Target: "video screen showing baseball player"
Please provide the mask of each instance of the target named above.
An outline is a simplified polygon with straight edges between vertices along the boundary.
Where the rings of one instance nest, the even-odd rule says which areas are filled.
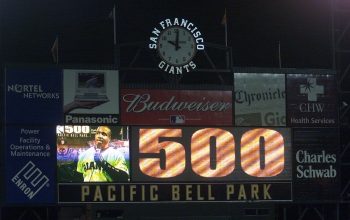
[[[92,126],[70,125],[65,126],[57,126],[57,160],[58,182],[128,182],[130,179],[129,172],[130,168],[129,153],[128,126]]]

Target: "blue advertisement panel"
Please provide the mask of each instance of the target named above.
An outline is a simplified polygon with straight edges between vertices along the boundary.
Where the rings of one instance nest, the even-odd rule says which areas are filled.
[[[63,120],[62,95],[62,70],[56,68],[32,69],[8,68],[5,74],[6,87],[5,88],[5,112],[6,116],[5,119],[7,124],[11,124],[15,123],[22,124],[60,124]]]
[[[55,130],[54,126],[46,127],[48,126],[6,126],[6,133],[5,155],[6,159],[6,191],[6,202],[11,203],[54,203],[55,201],[56,190],[55,163],[56,163]]]

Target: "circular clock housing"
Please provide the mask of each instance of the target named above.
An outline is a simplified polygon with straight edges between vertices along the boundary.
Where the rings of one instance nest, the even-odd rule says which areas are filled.
[[[165,29],[160,33],[157,46],[159,55],[163,61],[171,65],[176,66],[182,66],[188,63],[192,60],[195,55],[197,51],[195,38],[193,36],[191,32],[184,28],[179,26],[172,26]]]

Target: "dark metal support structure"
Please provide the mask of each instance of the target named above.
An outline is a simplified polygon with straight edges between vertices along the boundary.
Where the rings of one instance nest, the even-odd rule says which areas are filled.
[[[211,43],[205,43],[206,50],[197,54],[195,61],[198,68],[190,72],[177,75],[175,74],[167,74],[163,71],[157,68],[160,59],[157,54],[157,52],[145,47],[146,43],[144,42],[133,42],[120,45],[118,50],[125,52],[123,57],[120,57],[121,61],[120,69],[122,73],[121,78],[121,82],[127,82],[128,80],[135,81],[135,77],[139,76],[146,80],[148,75],[150,79],[153,76],[158,75],[157,79],[163,79],[165,80],[157,83],[164,83],[175,84],[184,83],[186,80],[186,76],[192,76],[199,72],[206,74],[211,77],[216,77],[215,81],[219,84],[229,84],[233,77],[230,75],[233,69],[232,54],[232,48],[230,47],[220,45]],[[208,77],[202,75],[197,79],[204,80]]]
[[[300,204],[295,207],[283,207],[284,212],[283,217],[284,220],[295,219],[299,220],[310,219],[310,215],[312,219],[326,220],[331,219],[342,220],[346,220],[350,219],[350,214],[349,210],[350,206],[350,177],[349,173],[350,163],[350,83],[350,2],[347,0],[329,0],[331,11],[331,20],[330,24],[331,28],[332,62],[332,68],[337,74],[337,79],[339,99],[339,109],[340,149],[339,156],[340,160],[341,180],[341,185],[340,194],[337,203],[311,204]],[[296,212],[297,216],[288,218],[285,212],[286,209],[291,212]]]
[[[332,68],[337,73],[337,77],[339,100],[339,112],[340,146],[339,159],[340,157],[341,185],[340,194],[338,200],[335,204],[300,204],[295,207],[282,206],[283,212],[283,215],[277,219],[290,220],[304,220],[312,218],[313,219],[326,220],[330,219],[339,220],[346,220],[350,219],[350,176],[349,172],[350,166],[350,87],[350,2],[347,0],[329,0],[331,11],[331,19],[330,23],[331,31],[332,61]],[[297,216],[289,217],[287,213],[288,211],[297,213]]]
[[[342,182],[339,206],[342,206],[342,204],[349,203],[350,199],[350,176],[347,171],[350,167],[350,137],[349,139],[350,125],[349,121],[350,115],[350,43],[350,5],[349,1],[343,0],[331,0],[332,8],[332,23],[333,67],[337,74],[340,110],[339,114],[340,124],[340,137],[341,153],[340,151],[341,160]],[[349,212],[348,208],[346,211]]]

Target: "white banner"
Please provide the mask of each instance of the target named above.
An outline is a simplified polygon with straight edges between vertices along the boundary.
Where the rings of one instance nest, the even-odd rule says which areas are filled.
[[[285,74],[256,73],[235,73],[234,76],[235,100],[235,126],[286,126],[285,89]]]

